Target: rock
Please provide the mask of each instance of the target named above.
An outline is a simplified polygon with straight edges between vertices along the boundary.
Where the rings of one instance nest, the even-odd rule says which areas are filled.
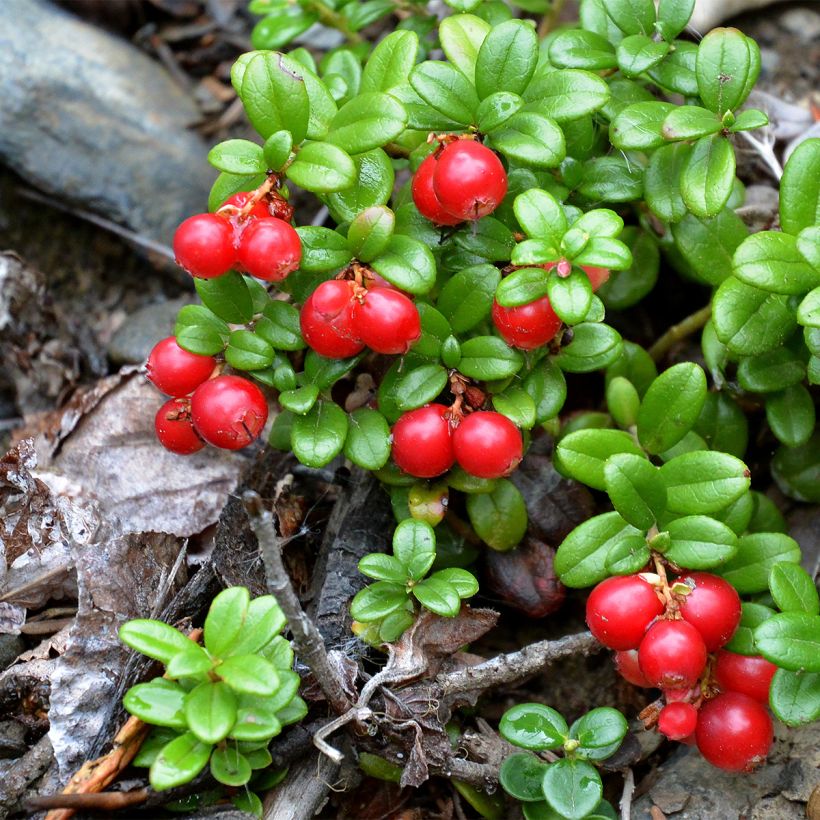
[[[129,43],[85,23],[42,0],[2,0],[0,10],[0,160],[37,187],[59,198],[131,227],[136,232],[168,245],[178,221],[205,207],[210,179],[204,141],[189,129],[199,116],[195,104],[161,67]]]
[[[708,31],[735,16],[744,12],[765,7],[772,4],[772,0],[697,0],[689,27],[704,36]]]
[[[129,315],[113,335],[108,345],[107,350],[110,360],[116,364],[138,364],[144,361],[157,341],[172,334],[177,314],[180,308],[189,303],[191,299],[182,298],[146,306]]]
[[[798,7],[787,10],[783,13],[780,19],[781,26],[805,42],[810,43],[820,37],[820,13],[811,9],[803,7]]]
[[[25,650],[25,644],[22,638],[18,635],[4,634],[0,634],[0,671],[4,670],[14,661],[17,656]]]

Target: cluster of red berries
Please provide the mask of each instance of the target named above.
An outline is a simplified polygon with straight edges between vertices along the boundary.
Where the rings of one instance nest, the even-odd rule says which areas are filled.
[[[330,358],[344,358],[355,355],[366,346],[376,352],[386,354],[405,354],[421,334],[420,316],[412,300],[377,275],[371,274],[373,284],[366,288],[353,280],[333,279],[320,284],[304,303],[300,315],[301,332],[306,343],[320,355]]]
[[[264,198],[254,201],[251,193],[238,193],[228,199],[216,213],[197,214],[185,220],[176,231],[173,242],[174,253],[177,263],[192,276],[205,279],[218,277],[233,269],[241,270],[255,277],[268,281],[280,281],[299,267],[302,251],[300,237],[289,222],[271,214],[271,209]]]
[[[492,479],[509,475],[521,461],[523,452],[523,440],[520,430],[504,415],[490,411],[473,411],[456,423],[450,408],[440,404],[430,404],[403,414],[394,425],[392,431],[392,453],[394,461],[405,472],[418,478],[433,478],[449,470],[456,462],[467,472],[477,477]]]
[[[476,220],[492,213],[502,201],[507,191],[507,176],[503,166],[496,154],[484,145],[471,138],[460,138],[449,142],[425,158],[414,175],[411,188],[414,203],[423,216],[438,225],[452,226],[467,220]]]
[[[663,595],[663,582],[651,583],[653,576],[636,575],[612,577],[595,586],[587,602],[586,619],[592,634],[607,647],[616,651],[616,668],[625,679],[638,686],[661,688],[665,705],[655,712],[659,731],[672,740],[696,744],[702,755],[714,766],[731,771],[749,771],[765,760],[773,739],[772,721],[766,707],[774,665],[759,657],[745,657],[721,649],[732,637],[740,622],[741,606],[737,591],[725,580],[707,572],[691,572],[676,579]]]
[[[190,353],[179,346],[174,337],[168,337],[157,344],[150,353],[146,366],[148,378],[160,391],[171,397],[158,411],[155,418],[155,430],[160,443],[168,450],[181,455],[188,455],[198,451],[207,443],[223,449],[236,450],[246,446],[256,439],[264,427],[268,414],[267,401],[258,386],[244,378],[231,375],[214,375],[217,363],[213,357]]]

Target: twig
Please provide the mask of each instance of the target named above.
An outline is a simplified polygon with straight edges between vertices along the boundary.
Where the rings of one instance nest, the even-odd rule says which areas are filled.
[[[627,768],[624,777],[624,785],[619,804],[621,815],[621,820],[631,820],[631,812],[632,800],[635,789],[635,782],[633,768]]]
[[[704,327],[710,318],[712,310],[711,305],[708,305],[692,314],[679,323],[671,327],[649,348],[648,352],[652,359],[657,362],[676,344]]]
[[[12,810],[16,803],[25,792],[29,785],[42,776],[53,760],[53,751],[49,736],[45,734],[36,744],[20,758],[12,762],[3,772],[2,784],[0,784],[0,816],[4,817]]]
[[[345,692],[337,671],[331,666],[323,640],[318,630],[303,610],[282,561],[281,540],[277,534],[272,513],[264,508],[260,497],[256,492],[249,490],[243,494],[243,502],[252,528],[257,538],[265,570],[268,590],[275,596],[286,617],[300,659],[310,668],[333,710],[339,714],[343,714],[353,705]]]
[[[308,10],[312,11],[318,15],[319,22],[328,27],[333,28],[340,32],[347,40],[350,45],[354,45],[362,43],[363,39],[361,35],[351,29],[345,17],[332,9],[321,0],[309,0],[304,4]]]
[[[539,672],[555,660],[574,654],[588,654],[599,651],[602,647],[589,631],[563,637],[557,640],[545,640],[530,645],[519,651],[506,654],[480,664],[453,672],[441,674],[437,677],[436,682],[443,696],[450,696],[477,690],[483,690],[500,685],[518,682]]]
[[[447,763],[446,771],[442,773],[472,785],[482,787],[498,782],[498,767],[492,764],[475,762],[456,757],[450,757]]]
[[[772,144],[756,139],[750,132],[744,131],[740,131],[739,136],[749,143],[772,173],[775,178],[780,181],[783,174],[783,169],[773,150]]]
[[[29,809],[37,810],[42,809],[61,809],[101,811],[112,811],[143,803],[147,800],[150,793],[147,787],[127,792],[82,793],[35,796],[26,801]]]

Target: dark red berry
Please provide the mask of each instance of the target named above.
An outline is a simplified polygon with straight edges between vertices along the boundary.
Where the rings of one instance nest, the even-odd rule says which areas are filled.
[[[715,651],[729,641],[736,630],[741,618],[741,603],[738,593],[730,583],[720,577],[704,572],[692,572],[678,579],[692,587],[692,591],[686,596],[680,610],[682,617],[698,629],[709,652]]]
[[[437,161],[434,154],[430,154],[425,159],[414,174],[411,187],[412,196],[415,204],[420,213],[427,219],[439,225],[451,226],[458,224],[462,220],[446,211],[439,201],[433,188],[433,176]]]
[[[444,415],[448,408],[439,404],[430,404],[403,414],[394,425],[392,431],[392,456],[398,467],[410,475],[421,478],[433,478],[449,470],[454,464],[453,444],[450,423]]]
[[[382,287],[370,287],[363,296],[360,303],[354,302],[353,321],[356,332],[366,346],[377,352],[385,354],[405,354],[413,343],[421,337],[421,327],[419,314],[415,305],[408,297],[396,290]]]
[[[340,280],[329,280],[319,285],[305,302],[300,313],[301,332],[306,343],[320,355],[330,358],[345,358],[359,353],[364,346],[354,326],[353,314],[354,306],[352,282]]]
[[[610,274],[610,270],[605,268],[592,266],[581,266],[586,273],[592,286],[593,291],[597,291],[609,278]]]
[[[698,719],[698,711],[692,704],[683,702],[673,702],[664,706],[659,715],[658,722],[658,730],[669,739],[679,741],[686,739],[695,731]]]
[[[664,608],[652,585],[636,575],[610,577],[599,583],[591,592],[586,605],[586,621],[594,637],[607,647],[618,651],[637,649],[645,635],[650,623],[664,612]]]
[[[720,650],[717,655],[714,671],[715,682],[721,690],[739,692],[763,703],[768,703],[771,682],[777,668],[774,664],[759,656],[745,656],[724,650]]]
[[[492,308],[492,319],[501,336],[510,346],[526,350],[537,348],[551,341],[563,324],[552,308],[548,298],[544,297],[531,303],[516,307],[504,307],[494,301]]]
[[[765,761],[773,740],[773,726],[769,713],[761,703],[741,693],[727,692],[716,696],[701,707],[696,730],[697,746],[704,758],[714,766],[729,771],[750,771]]]
[[[503,200],[507,190],[507,175],[496,153],[475,140],[463,139],[447,144],[438,156],[433,175],[433,190],[445,211],[464,220],[476,220],[493,212]]]
[[[155,429],[157,437],[163,447],[174,453],[182,455],[189,455],[203,448],[206,444],[197,433],[192,424],[189,399],[173,398],[166,402],[158,411],[155,417]]]
[[[194,354],[183,349],[177,343],[175,337],[171,336],[164,339],[156,344],[149,355],[146,365],[147,377],[159,390],[167,395],[179,397],[188,395],[202,383],[210,377],[216,365],[216,361],[213,357]]]
[[[252,276],[268,281],[279,281],[298,268],[301,260],[302,250],[299,235],[291,225],[275,216],[253,220],[245,229],[241,236],[238,249],[238,261],[242,268]]]
[[[228,206],[232,206],[238,209],[243,209],[250,200],[253,194],[250,192],[239,192],[226,199],[221,207]],[[272,216],[265,200],[263,199],[257,201],[251,210],[247,215],[247,219],[254,218],[266,218]],[[228,214],[228,219],[232,218],[233,214]]]
[[[652,686],[639,668],[637,649],[617,651],[614,656],[614,661],[617,672],[627,681],[632,684],[644,688],[651,688]]]
[[[500,413],[489,411],[478,411],[470,414],[460,422],[453,435],[453,443],[456,460],[465,471],[480,478],[499,478],[510,474],[520,463],[523,453],[523,442],[520,430],[510,419]]]
[[[706,648],[698,630],[686,621],[678,620],[660,620],[650,626],[638,649],[640,668],[652,685],[665,689],[674,689],[694,686],[705,668],[707,657]]]
[[[198,214],[187,219],[178,227],[173,239],[173,249],[177,263],[192,276],[200,278],[214,278],[222,275],[235,265],[235,251],[233,241],[233,229],[227,220],[215,214]]]
[[[258,437],[267,421],[268,406],[261,389],[247,379],[230,375],[221,375],[204,383],[195,390],[191,400],[191,413],[195,428],[205,441],[220,448],[234,450],[244,448]]]

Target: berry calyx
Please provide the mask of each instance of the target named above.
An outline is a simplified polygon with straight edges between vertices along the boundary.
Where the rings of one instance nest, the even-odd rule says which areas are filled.
[[[586,605],[586,621],[594,637],[608,648],[621,651],[637,649],[644,637],[651,622],[663,613],[664,607],[656,593],[654,587],[637,575],[610,577],[601,582],[592,590]],[[640,685],[648,686],[653,684],[645,683]]]
[[[771,682],[777,668],[774,664],[759,656],[746,656],[724,650],[720,650],[717,654],[714,670],[714,679],[719,688],[724,692],[729,691],[742,693],[762,703],[768,703]]]
[[[562,322],[552,308],[547,296],[527,304],[515,307],[503,307],[494,300],[492,308],[492,321],[504,340],[510,346],[525,350],[535,349],[551,341],[561,328]]]
[[[669,739],[679,741],[688,738],[696,729],[698,718],[698,711],[692,704],[678,701],[670,703],[663,707],[658,718],[658,730]]]
[[[616,670],[626,681],[636,686],[643,688],[651,688],[652,684],[648,681],[640,669],[637,650],[636,649],[617,651],[614,656],[614,662]]]
[[[267,217],[254,220],[246,227],[241,236],[238,249],[238,261],[242,268],[252,276],[267,281],[280,281],[299,267],[302,253],[301,242],[298,234],[290,224],[275,217]]]
[[[242,210],[249,202],[253,196],[253,192],[239,192],[226,199],[220,207],[220,210],[226,206],[230,206],[238,210]],[[271,214],[266,202],[264,199],[259,199],[245,217],[249,219],[256,218],[269,218]],[[230,213],[225,215],[230,219],[234,217],[234,214]]]
[[[707,761],[718,768],[733,772],[750,771],[765,761],[773,740],[773,727],[770,715],[762,704],[746,695],[735,692],[728,692],[719,695],[701,706],[696,731],[696,740],[699,751]]]
[[[170,336],[157,343],[149,354],[146,364],[147,378],[162,392],[170,396],[179,397],[188,395],[210,377],[216,365],[216,361],[213,357],[194,354],[183,349],[177,343],[175,337]]]
[[[430,404],[403,414],[394,425],[392,431],[392,456],[398,467],[410,475],[421,478],[432,478],[442,474],[451,468],[455,460],[450,423],[445,416],[448,408],[439,404]]]
[[[353,314],[354,306],[352,282],[340,280],[330,280],[319,285],[305,302],[300,313],[301,332],[306,343],[319,354],[329,358],[345,358],[359,353],[365,347],[354,326]]]
[[[465,471],[480,478],[499,478],[510,474],[520,463],[523,453],[523,440],[520,431],[510,419],[499,413],[491,411],[475,411],[462,420],[453,435],[453,446],[456,460]]]
[[[650,626],[640,644],[638,651],[640,668],[646,677],[653,685],[663,689],[677,689],[694,686],[705,668],[707,657],[706,647],[698,630],[686,621],[678,620],[660,620]]]
[[[434,154],[430,154],[423,161],[414,174],[411,186],[411,191],[414,203],[422,216],[438,225],[449,226],[459,224],[462,220],[446,211],[440,202],[433,187],[433,175],[436,168],[437,160]]]
[[[206,444],[193,427],[190,410],[190,400],[181,398],[173,398],[163,404],[158,411],[155,417],[155,431],[159,441],[165,449],[180,455],[189,455],[203,448]]]
[[[247,446],[259,436],[267,420],[268,406],[263,393],[255,384],[239,376],[221,375],[204,383],[195,390],[191,399],[191,414],[194,426],[205,441],[223,449],[236,450]]]
[[[476,220],[493,212],[503,200],[507,190],[507,176],[503,166],[496,154],[481,143],[470,139],[460,139],[446,145],[437,158],[432,178],[434,192],[445,211],[463,220]]]
[[[397,290],[378,286],[369,288],[361,299],[361,303],[354,303],[353,314],[353,321],[356,332],[365,345],[378,353],[389,354],[405,354],[421,335],[421,325],[418,311],[412,300]]]
[[[692,572],[680,578],[680,581],[692,587],[691,593],[687,594],[680,608],[680,612],[683,619],[695,626],[700,633],[709,652],[715,651],[727,643],[736,630],[741,618],[741,603],[738,593],[730,583],[715,575],[704,572]]]
[[[173,241],[173,246],[176,262],[187,272],[195,277],[208,279],[224,275],[235,263],[235,252],[233,238],[233,229],[227,220],[215,214],[206,213],[193,216],[183,221],[176,231]]]

